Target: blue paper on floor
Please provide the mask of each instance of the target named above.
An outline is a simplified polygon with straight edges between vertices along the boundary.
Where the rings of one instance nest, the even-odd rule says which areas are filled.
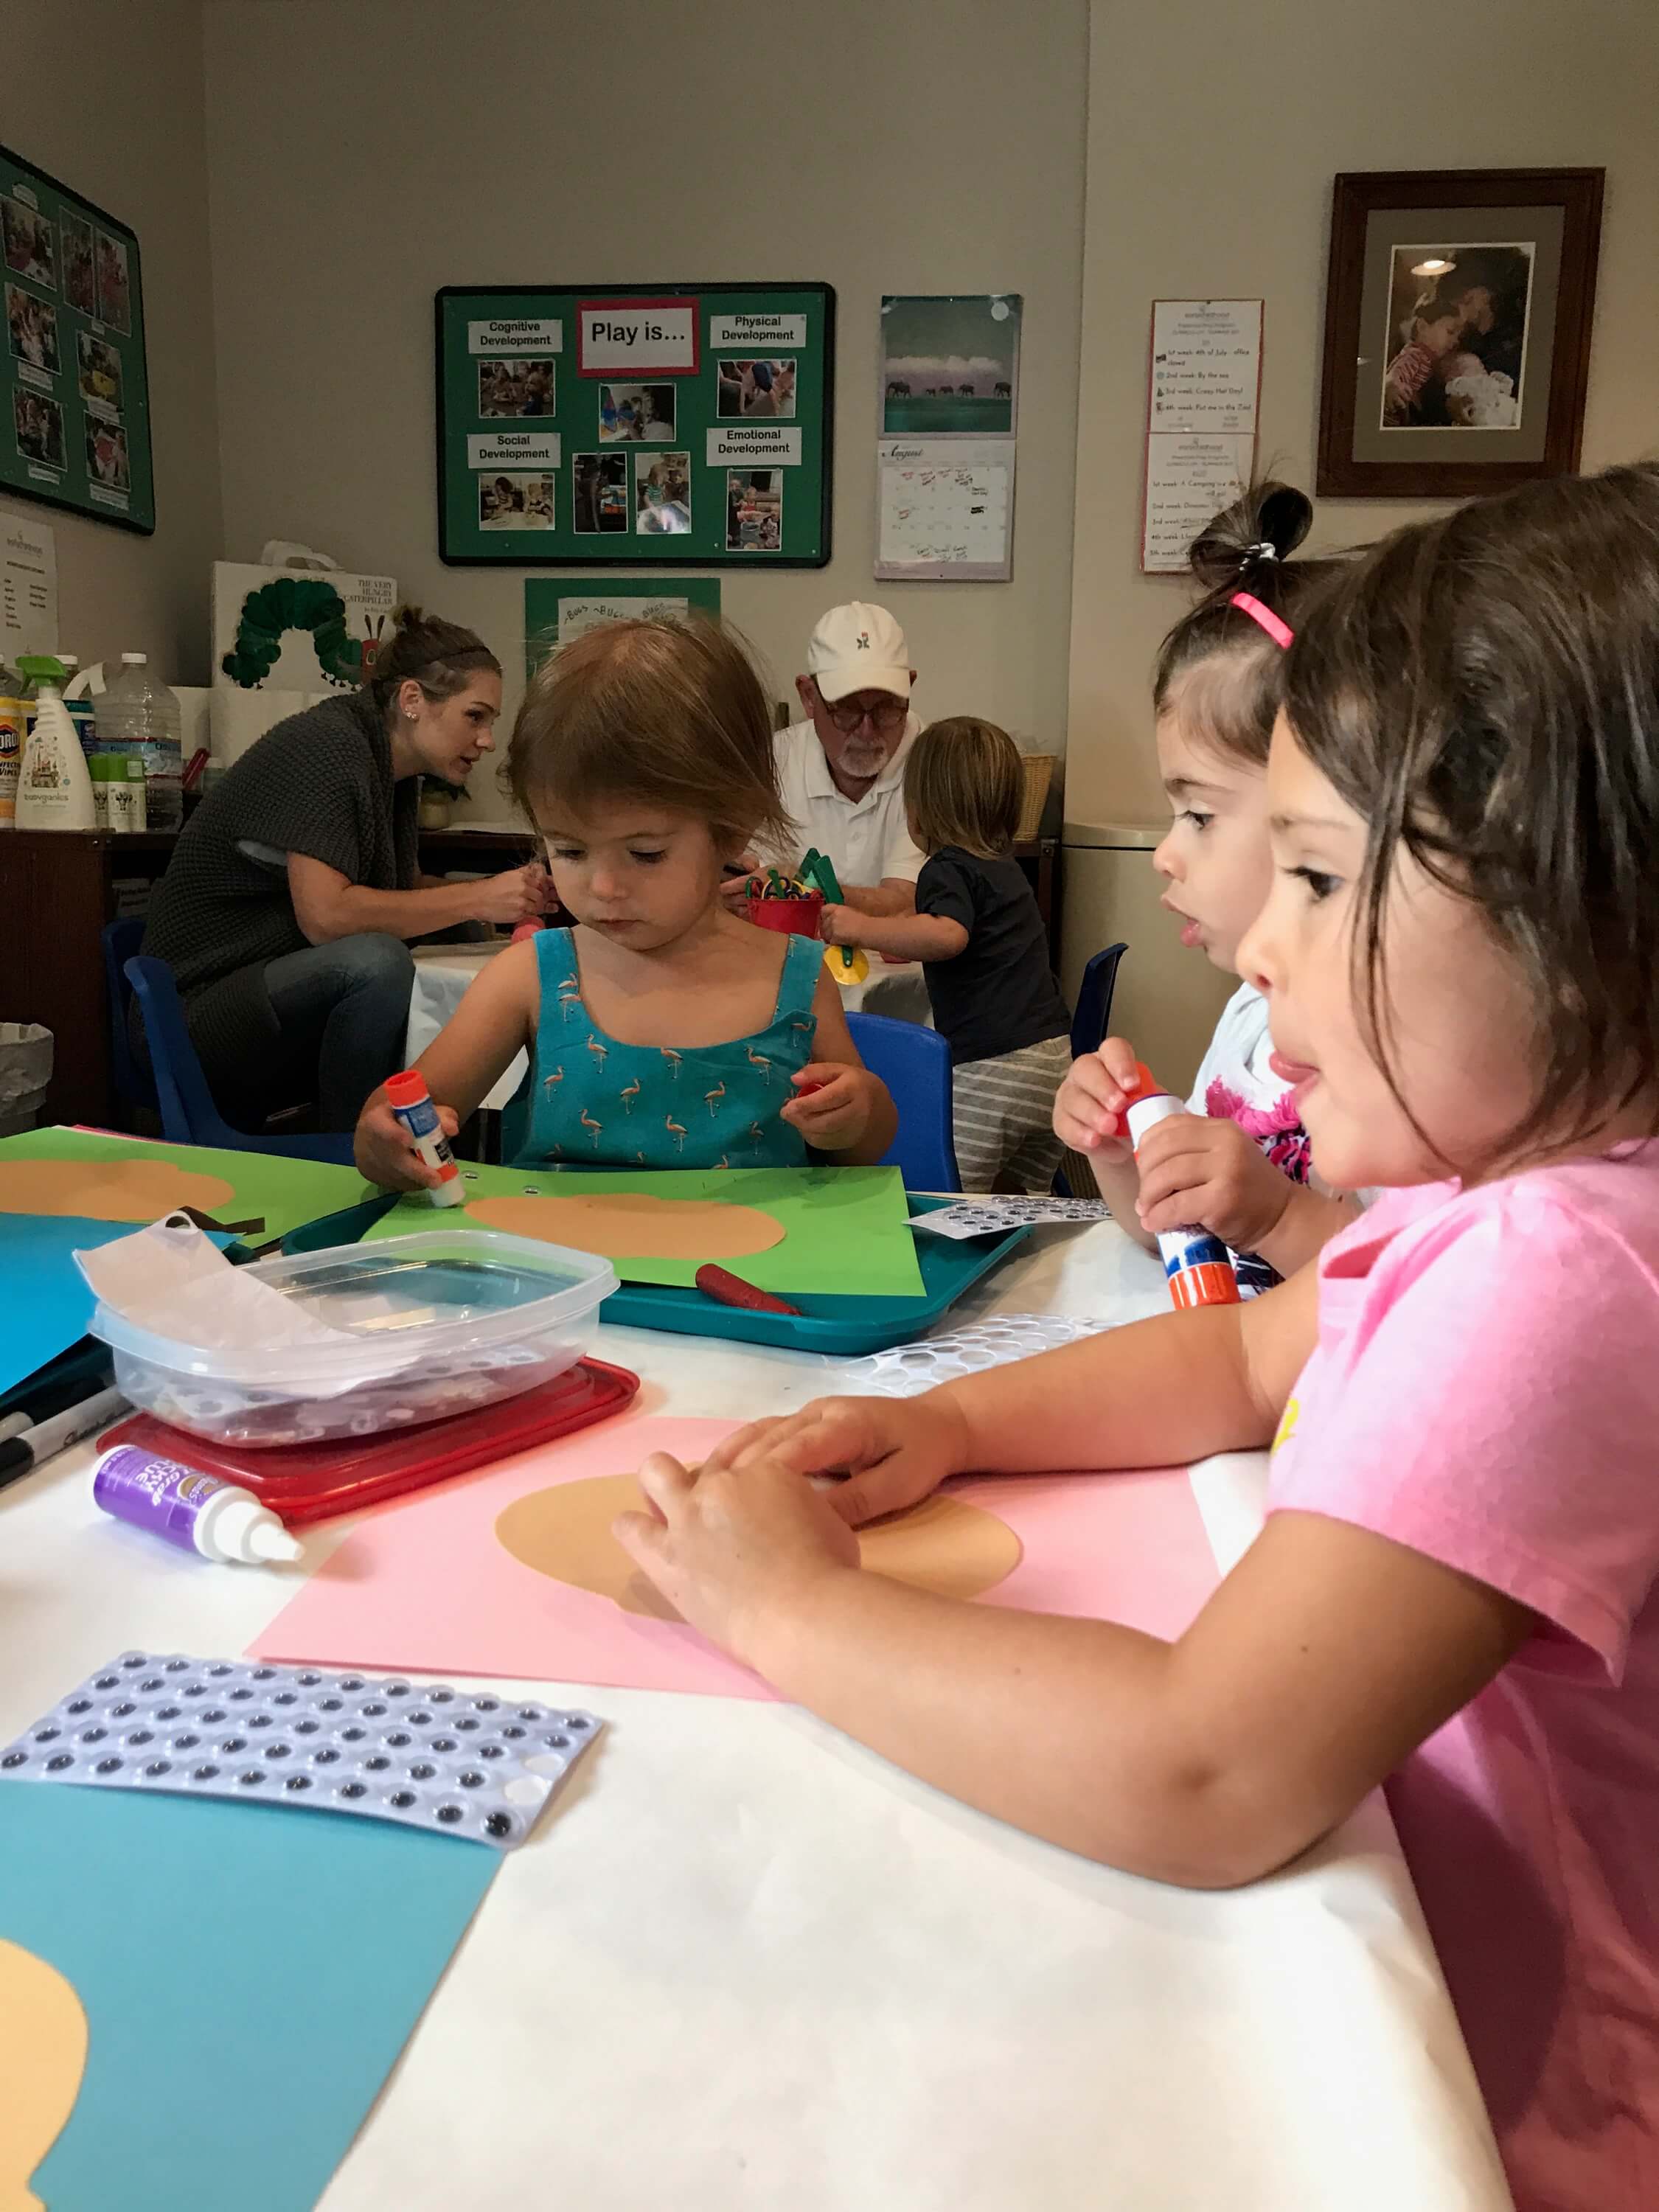
[[[305,1810],[0,1782],[0,2040],[12,2109],[0,2133],[0,2192],[27,2187],[55,2212],[309,2212],[349,2148],[501,1863],[486,1845]]]

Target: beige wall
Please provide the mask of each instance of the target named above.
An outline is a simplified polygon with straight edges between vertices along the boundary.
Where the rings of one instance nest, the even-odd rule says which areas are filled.
[[[15,150],[132,226],[141,248],[156,487],[157,531],[149,538],[31,501],[11,502],[54,531],[59,567],[60,647],[88,660],[145,649],[169,679],[192,684],[207,681],[210,566],[219,552],[221,520],[203,114],[201,0],[5,0],[0,44],[9,95],[3,137]]]
[[[1659,229],[1659,9],[1651,0],[1502,0],[1486,6],[1405,0],[1382,8],[1349,0],[1261,0],[1242,17],[1205,0],[1166,0],[1139,8],[1098,0],[1092,13],[1085,280],[1066,811],[1074,819],[1154,819],[1164,812],[1151,753],[1146,680],[1158,639],[1187,601],[1181,580],[1138,574],[1148,316],[1154,296],[1263,295],[1267,305],[1260,463],[1312,489],[1330,182],[1337,171],[1446,167],[1605,166],[1608,177],[1583,454],[1587,469],[1659,450],[1659,286],[1655,254]],[[1314,546],[1354,544],[1430,510],[1401,501],[1347,501],[1321,509]]]
[[[313,543],[348,564],[393,572],[408,594],[477,629],[521,667],[523,570],[445,569],[435,554],[431,333],[433,291],[449,283],[821,278],[839,292],[835,557],[827,570],[724,575],[725,609],[755,640],[785,690],[816,616],[838,599],[879,595],[907,626],[927,714],[974,708],[1059,743],[1065,717],[1086,45],[1085,0],[929,0],[926,7],[874,0],[735,11],[728,0],[642,0],[622,36],[614,9],[477,0],[214,0],[205,11],[208,120],[228,552],[248,559],[272,533]],[[1009,584],[873,586],[875,343],[882,290],[1019,289],[1026,297],[1015,577]]]

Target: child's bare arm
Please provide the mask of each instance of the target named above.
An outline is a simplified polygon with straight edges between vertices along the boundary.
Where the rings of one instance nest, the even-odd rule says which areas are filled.
[[[849,1031],[837,988],[826,971],[821,971],[814,994],[813,1011],[817,1024],[813,1060],[791,1078],[799,1094],[783,1106],[781,1116],[798,1129],[808,1146],[844,1164],[875,1164],[890,1146],[897,1127],[897,1111],[885,1085],[863,1066]]]
[[[470,985],[453,1016],[416,1063],[429,1090],[449,1134],[473,1112],[508,1068],[515,1054],[533,1042],[540,999],[534,945],[526,942],[497,953]],[[356,1164],[366,1178],[386,1188],[409,1189],[428,1187],[438,1180],[414,1152],[406,1133],[392,1112],[382,1086],[371,1096],[359,1117],[354,1146]]]
[[[830,904],[825,906],[820,919],[820,933],[828,944],[861,947],[894,958],[939,962],[958,957],[969,942],[969,932],[962,923],[945,916],[913,914],[875,916],[848,906]]]
[[[623,1516],[617,1535],[684,1618],[761,1673],[783,1693],[940,1789],[1066,1849],[1154,1878],[1199,1887],[1226,1887],[1262,1877],[1318,1839],[1499,1671],[1530,1632],[1534,1618],[1510,1598],[1389,1540],[1322,1514],[1279,1513],[1187,1632],[1175,1644],[1108,1623],[971,1606],[860,1572],[828,1500],[775,1462],[691,1475],[660,1454],[641,1469],[641,1484],[660,1517]]]
[[[1139,1176],[1135,1158],[1125,1135],[1123,1116],[1127,1091],[1136,1079],[1133,1049],[1124,1039],[1109,1037],[1097,1051],[1078,1056],[1055,1097],[1052,1120],[1053,1129],[1066,1146],[1087,1158],[1097,1189],[1119,1225],[1146,1250],[1156,1249],[1156,1239],[1139,1219]]]
[[[1317,1286],[1311,1269],[1249,1307],[1167,1316],[907,1401],[836,1400],[741,1433],[709,1455],[695,1482],[671,1460],[650,1460],[641,1477],[662,1520],[629,1516],[617,1530],[634,1558],[688,1620],[803,1705],[940,1788],[1066,1848],[1164,1881],[1221,1887],[1262,1875],[1316,1840],[1497,1672],[1529,1633],[1533,1616],[1491,1589],[1389,1540],[1322,1514],[1279,1513],[1183,1638],[1173,1644],[1110,1624],[959,1604],[853,1569],[846,1523],[914,1501],[945,1474],[967,1468],[1155,1464],[1267,1437],[1312,1342]],[[800,1477],[848,1465],[857,1471],[839,1492],[817,1491]]]
[[[834,1495],[839,1516],[856,1524],[919,1501],[950,1474],[966,1472],[1043,1473],[1187,1463],[1216,1452],[1264,1445],[1273,1436],[1291,1388],[1316,1342],[1317,1279],[1311,1268],[1248,1305],[1168,1314],[939,1387],[912,1400],[842,1396],[813,1401],[794,1415],[753,1423],[719,1445],[704,1464],[712,1470],[770,1461],[804,1478],[846,1474],[850,1477]]]

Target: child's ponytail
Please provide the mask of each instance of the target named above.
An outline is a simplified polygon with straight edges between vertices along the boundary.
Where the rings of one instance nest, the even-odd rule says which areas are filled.
[[[1330,561],[1290,560],[1311,528],[1314,509],[1307,495],[1292,486],[1268,479],[1252,488],[1213,519],[1191,544],[1190,571],[1207,594],[1170,629],[1161,646],[1154,678],[1154,706],[1160,714],[1179,702],[1183,714],[1218,750],[1258,765],[1265,763],[1282,684],[1281,653],[1311,587],[1328,580],[1338,564]]]

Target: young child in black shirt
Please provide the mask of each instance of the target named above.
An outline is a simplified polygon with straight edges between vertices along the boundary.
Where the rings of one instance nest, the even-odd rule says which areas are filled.
[[[1051,1125],[1054,1096],[1070,1070],[1069,1015],[1050,968],[1046,935],[1031,889],[1012,853],[1022,804],[1023,776],[1018,750],[1005,731],[975,717],[936,721],[918,735],[906,761],[903,789],[912,839],[928,856],[917,881],[915,915],[874,917],[841,905],[825,907],[822,927],[826,940],[922,961],[935,1026],[949,1042],[953,1063],[953,1139],[963,1191],[991,1191],[1002,1174],[1027,1194],[1048,1191],[1062,1152]]]

